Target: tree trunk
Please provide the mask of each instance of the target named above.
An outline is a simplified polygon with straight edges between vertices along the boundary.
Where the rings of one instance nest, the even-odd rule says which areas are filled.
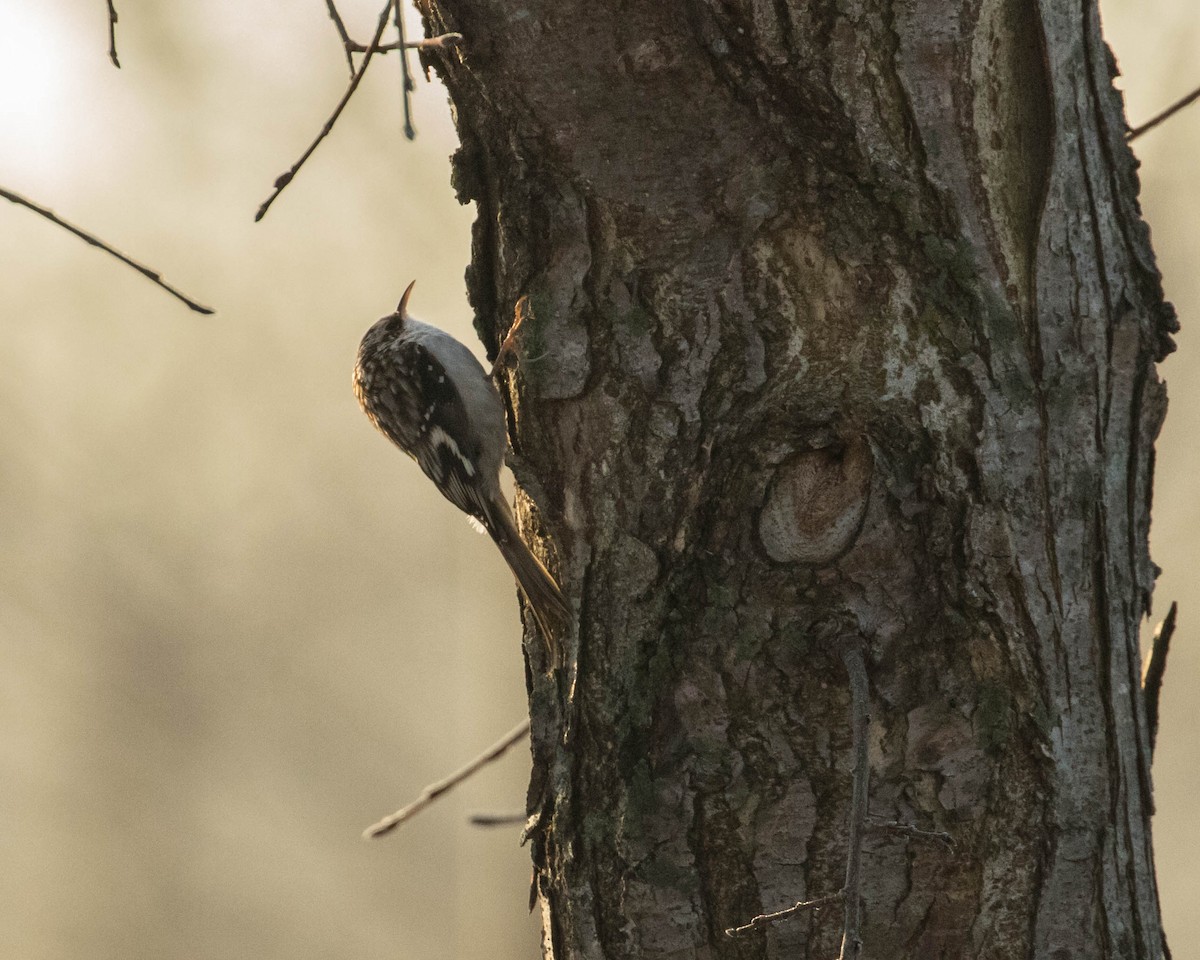
[[[845,870],[852,761],[845,645],[865,644],[870,685],[871,816],[952,835],[954,851],[899,831],[869,830],[862,868],[865,957],[1156,958],[1164,954],[1150,842],[1151,784],[1137,642],[1156,574],[1147,549],[1153,446],[1167,403],[1156,369],[1174,329],[1137,204],[1135,168],[1094,3],[687,0],[641,3],[594,0],[418,0],[430,32],[463,32],[460,52],[431,55],[450,88],[461,138],[455,187],[479,208],[468,280],[481,334],[494,349],[522,293],[533,301],[508,389],[530,536],[542,536],[580,616],[565,671],[549,676],[543,650],[527,643],[534,738],[531,839],[548,946],[555,958],[834,956],[842,933],[840,909],[813,911],[734,940],[723,931],[760,913],[839,891]]]

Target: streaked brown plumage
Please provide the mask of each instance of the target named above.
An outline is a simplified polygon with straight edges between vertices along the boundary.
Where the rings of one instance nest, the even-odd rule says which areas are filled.
[[[443,495],[477,522],[494,540],[522,589],[545,640],[552,650],[570,618],[570,610],[554,578],[521,539],[510,508],[498,483],[507,440],[504,410],[495,386],[471,351],[449,334],[414,319],[406,313],[412,284],[408,286],[395,313],[378,320],[366,333],[360,345],[354,373],[354,391],[363,410],[375,426],[397,446],[414,459]]]

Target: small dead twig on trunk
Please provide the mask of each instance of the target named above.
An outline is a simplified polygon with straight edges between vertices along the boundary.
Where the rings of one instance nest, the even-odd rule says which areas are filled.
[[[366,829],[363,834],[364,839],[373,839],[387,834],[431,804],[442,795],[469,778],[485,766],[502,756],[508,749],[528,734],[530,729],[530,721],[526,718],[502,738],[463,767],[447,777],[424,788],[416,800]]]
[[[852,742],[854,761],[849,822],[845,882],[842,890],[812,900],[802,901],[782,910],[757,916],[745,924],[725,929],[726,936],[737,937],[779,921],[788,919],[798,913],[842,902],[844,907],[843,934],[838,960],[858,960],[862,952],[861,929],[861,868],[863,837],[867,826],[869,789],[868,721],[869,689],[862,642],[854,638],[843,650],[842,657],[849,678]]]
[[[1144,124],[1130,130],[1126,135],[1127,142],[1131,142],[1151,130],[1200,98],[1200,88],[1197,88],[1156,115]]]
[[[496,356],[489,374],[490,378],[496,378],[512,356],[516,348],[516,338],[517,332],[523,322],[533,316],[532,308],[528,294],[519,298],[514,307],[514,320],[498,349]]]
[[[214,313],[213,309],[197,302],[162,280],[161,275],[156,271],[134,260],[88,232],[62,219],[50,210],[35,203],[16,193],[0,188],[0,197],[27,208],[78,237],[90,245],[101,249],[137,271],[194,311],[206,315]]]
[[[952,851],[956,848],[952,835],[944,831],[933,831],[923,830],[911,825],[893,820],[876,819],[872,818],[867,825],[868,829],[895,833],[909,837],[913,839],[937,843]]]
[[[471,815],[468,822],[473,826],[484,828],[524,825],[527,821],[527,816],[522,813],[498,814],[489,814],[482,813]]]
[[[861,932],[861,867],[862,845],[868,809],[869,765],[868,749],[869,693],[862,643],[854,642],[844,650],[842,655],[849,679],[852,721],[852,742],[854,750],[854,765],[846,868],[843,936],[839,960],[857,960],[862,951]]]
[[[1150,655],[1143,673],[1142,690],[1147,721],[1149,746],[1152,756],[1154,751],[1159,721],[1159,702],[1170,644],[1176,625],[1177,603],[1173,601],[1166,616],[1154,632]]]
[[[841,901],[844,896],[844,890],[808,901],[800,901],[790,907],[771,913],[756,916],[744,925],[725,929],[726,936],[733,938],[764,927],[776,922],[790,918],[798,913],[821,908]]]
[[[463,43],[463,34],[455,32],[449,32],[438,36],[411,41],[406,40],[402,27],[400,27],[401,39],[396,42],[370,46],[359,43],[351,38],[336,6],[334,0],[326,0],[327,10],[341,41],[347,61],[350,77],[353,78],[355,71],[353,53],[365,53],[370,49],[375,53],[384,54],[399,50],[446,50]],[[411,91],[413,86],[410,75],[407,87]],[[398,17],[400,9],[398,4],[395,9]]]
[[[450,32],[433,37],[410,41],[386,43],[377,45],[374,49],[374,53],[385,54],[402,49],[409,50],[448,50],[461,44],[464,39],[462,33]],[[364,53],[370,48],[365,45],[351,41],[348,50],[353,53]]]

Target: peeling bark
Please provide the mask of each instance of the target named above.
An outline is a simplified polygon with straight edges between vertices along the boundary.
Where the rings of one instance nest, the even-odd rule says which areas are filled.
[[[1135,169],[1095,7],[1023,0],[917,1],[678,0],[662,3],[418,0],[430,32],[461,31],[462,50],[430,57],[450,88],[462,143],[454,168],[460,198],[479,204],[468,282],[482,337],[495,347],[522,293],[535,313],[509,384],[513,445],[529,475],[526,528],[552,545],[562,584],[581,612],[570,677],[549,677],[528,645],[535,762],[531,837],[549,954],[559,958],[834,956],[841,933],[839,910],[816,911],[734,942],[722,932],[757,914],[837,891],[844,867],[850,782],[848,694],[830,623],[851,624],[867,646],[871,693],[871,813],[955,838],[955,852],[904,833],[870,834],[863,864],[864,956],[1010,958],[1158,958],[1163,952],[1150,837],[1149,743],[1139,684],[1138,628],[1154,586],[1147,544],[1154,440],[1166,408],[1156,369],[1174,329],[1138,207]]]

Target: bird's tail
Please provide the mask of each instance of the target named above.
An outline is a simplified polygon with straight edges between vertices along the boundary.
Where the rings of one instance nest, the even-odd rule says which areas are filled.
[[[571,611],[555,579],[521,539],[511,511],[502,498],[496,498],[496,505],[487,518],[486,526],[514,575],[529,604],[554,664],[560,664],[560,641],[571,619]]]

